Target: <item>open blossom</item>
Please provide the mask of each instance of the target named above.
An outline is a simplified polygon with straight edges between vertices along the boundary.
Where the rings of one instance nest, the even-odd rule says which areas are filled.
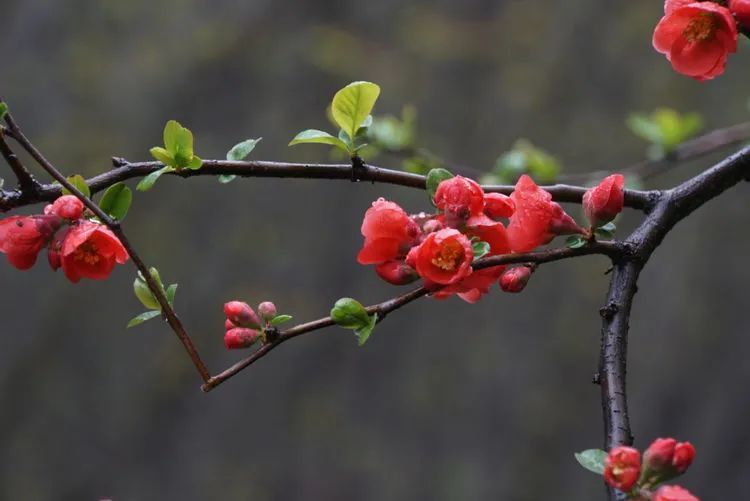
[[[605,461],[604,478],[607,484],[624,492],[630,491],[634,486],[638,480],[641,470],[641,462],[640,453],[635,448],[622,446],[614,448],[610,451]]]
[[[412,248],[407,257],[406,263],[417,271],[420,276],[427,281],[437,284],[446,285],[454,283],[469,275],[472,271],[471,265],[473,258],[473,252],[471,244],[467,237],[455,229],[443,229],[429,234],[421,244]]]
[[[435,205],[444,213],[446,221],[449,226],[455,227],[459,225],[470,217],[482,214],[485,196],[483,191],[479,184],[472,180],[461,176],[455,176],[455,177],[442,181],[437,188],[434,198]]]
[[[514,252],[526,252],[532,250],[541,245],[548,243],[557,235],[579,233],[583,231],[575,222],[557,203],[553,202],[551,194],[541,188],[526,174],[519,178],[514,191],[510,197],[515,205],[515,211],[510,220],[507,230],[510,246]]]
[[[738,37],[737,26],[730,10],[723,6],[710,1],[690,2],[682,0],[668,0],[665,4],[665,15],[656,26],[653,37],[653,46],[659,52],[665,54],[676,71],[701,81],[711,79],[719,75],[724,71],[728,54],[736,52]]]
[[[13,216],[0,221],[0,252],[5,253],[10,264],[20,270],[30,269],[35,264],[38,254],[49,242],[62,223],[61,217],[53,215],[40,215],[36,216]]]
[[[66,276],[71,282],[76,283],[82,278],[99,279],[104,279],[108,277],[116,264],[124,264],[129,258],[128,253],[118,238],[106,226],[87,220],[81,220],[76,224],[71,226],[62,243],[59,257],[61,266]]]
[[[652,497],[652,501],[700,501],[699,498],[690,493],[689,491],[679,486],[663,486],[656,491]]]
[[[378,264],[404,257],[412,246],[418,242],[420,231],[418,226],[398,204],[380,198],[366,211],[361,228],[361,232],[365,239],[363,247],[356,258],[360,264]]]
[[[598,227],[611,221],[622,211],[624,204],[624,177],[620,174],[614,174],[607,177],[596,186],[586,191],[583,197],[583,206],[584,212],[593,227]]]

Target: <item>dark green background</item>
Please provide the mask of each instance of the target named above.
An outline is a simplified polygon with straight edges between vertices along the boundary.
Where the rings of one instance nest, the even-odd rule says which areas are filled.
[[[210,395],[201,394],[196,374],[171,332],[155,320],[128,332],[124,324],[142,310],[130,290],[134,269],[120,267],[108,281],[72,285],[41,263],[27,274],[0,265],[0,498],[11,500],[209,500],[578,500],[603,498],[601,480],[577,466],[572,452],[602,444],[599,390],[589,382],[598,362],[600,308],[607,287],[606,259],[593,257],[544,266],[520,296],[494,292],[477,305],[424,300],[386,320],[361,350],[348,330],[330,329],[293,341]],[[195,132],[197,154],[218,159],[239,139],[263,136],[253,158],[305,161],[328,160],[323,146],[285,147],[299,129],[328,126],[323,111],[335,91],[352,80],[372,80],[383,88],[376,112],[399,114],[402,104],[415,104],[420,112],[420,143],[451,160],[485,171],[518,137],[526,137],[560,156],[571,172],[621,168],[643,157],[645,145],[623,126],[628,112],[664,105],[703,113],[710,128],[747,120],[749,44],[743,41],[724,76],[704,85],[678,75],[651,47],[651,32],[662,11],[662,1],[279,1],[3,1],[0,7],[0,91],[26,131],[62,170],[90,175],[108,169],[110,155],[145,161],[168,119],[176,118]],[[371,304],[396,292],[355,261],[362,215],[373,199],[384,195],[414,212],[427,207],[423,193],[403,188],[335,181],[249,179],[222,186],[214,179],[164,179],[150,192],[137,195],[125,228],[147,262],[158,266],[165,280],[180,282],[176,306],[213,372],[239,359],[222,348],[222,303],[235,297],[254,303],[270,298],[300,321],[325,315],[336,298],[349,295]],[[644,271],[631,322],[629,390],[637,446],[667,434],[692,441],[699,452],[694,467],[680,482],[705,499],[742,499],[750,466],[748,330],[748,186],[740,186],[697,212],[673,231]],[[714,157],[679,168],[649,186],[668,186],[711,164]],[[638,214],[629,212],[620,225],[632,229]]]

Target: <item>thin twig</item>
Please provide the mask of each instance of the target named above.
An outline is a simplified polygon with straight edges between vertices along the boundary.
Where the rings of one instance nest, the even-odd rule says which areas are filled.
[[[40,185],[13,151],[5,139],[5,131],[8,130],[0,126],[0,152],[12,170],[18,181],[18,186],[21,191],[28,196],[32,196],[38,192]]]

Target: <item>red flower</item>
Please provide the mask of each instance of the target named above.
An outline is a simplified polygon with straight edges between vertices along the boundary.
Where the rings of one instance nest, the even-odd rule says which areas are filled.
[[[515,205],[512,199],[505,195],[497,193],[489,193],[485,195],[484,200],[485,204],[484,211],[489,217],[497,219],[500,218],[510,218],[515,211]]]
[[[5,253],[10,264],[20,270],[25,270],[30,268],[35,264],[39,251],[46,246],[56,231],[60,228],[62,221],[57,215],[39,215],[37,216],[13,216],[0,221],[0,252]]]
[[[407,257],[406,262],[415,269],[422,278],[435,284],[447,285],[455,283],[472,273],[471,265],[473,258],[473,252],[471,244],[467,237],[455,229],[444,229],[429,234],[421,244],[412,248]]]
[[[499,284],[501,289],[506,292],[513,293],[519,293],[525,288],[533,272],[528,266],[517,266],[504,271],[500,278]]]
[[[672,465],[677,473],[680,474],[684,473],[692,463],[696,452],[694,447],[689,441],[675,444],[674,455],[672,461]]]
[[[479,184],[472,180],[461,176],[455,176],[455,177],[442,181],[437,188],[434,198],[435,205],[444,212],[448,226],[456,226],[465,221],[471,216],[481,215],[484,207],[484,193]]]
[[[512,216],[507,230],[510,246],[514,252],[526,252],[549,242],[555,235],[580,232],[581,230],[575,222],[563,210],[558,204],[551,201],[552,197],[550,193],[538,187],[529,176],[524,175],[519,178],[514,191],[510,197],[515,205],[515,212]]]
[[[227,349],[239,349],[249,347],[258,339],[260,334],[259,331],[247,328],[238,327],[226,331],[224,338],[224,344]]]
[[[117,237],[106,226],[83,219],[71,227],[62,244],[60,252],[60,261],[64,273],[71,282],[76,283],[82,278],[105,279],[110,275],[115,265],[125,263],[129,257],[127,251]]]
[[[586,215],[590,222],[592,227],[598,227],[611,221],[621,212],[624,204],[624,177],[620,174],[615,174],[607,177],[596,186],[586,191],[583,197],[583,208]]]
[[[652,498],[652,501],[700,501],[698,498],[685,489],[679,486],[663,486],[656,491]]]
[[[52,214],[68,220],[75,220],[81,218],[84,208],[83,203],[76,197],[72,195],[64,195],[55,200],[53,204],[47,205],[44,210],[45,214]]]
[[[732,12],[739,23],[745,27],[750,26],[750,0],[729,0],[729,8]]]
[[[254,311],[247,303],[239,301],[232,301],[225,303],[224,308],[225,317],[235,325],[241,327],[259,328],[261,323],[260,320]]]
[[[728,54],[737,50],[738,32],[736,23],[729,9],[716,3],[707,1],[696,2],[676,1],[672,0],[665,3],[665,15],[656,26],[653,37],[653,46],[659,52],[665,54],[675,71],[702,81],[716,77],[724,71]]]
[[[607,484],[624,492],[629,492],[634,486],[638,480],[641,468],[640,453],[635,448],[622,446],[614,448],[610,451],[605,461],[604,479]]]
[[[361,232],[365,238],[364,244],[357,257],[359,264],[377,264],[404,257],[411,246],[417,242],[420,231],[416,223],[412,221],[402,208],[396,204],[380,198],[372,204],[371,208],[367,210],[361,227]]]
[[[379,277],[390,284],[397,285],[403,285],[411,283],[419,279],[419,276],[414,269],[403,261],[387,261],[376,266],[375,270]]]

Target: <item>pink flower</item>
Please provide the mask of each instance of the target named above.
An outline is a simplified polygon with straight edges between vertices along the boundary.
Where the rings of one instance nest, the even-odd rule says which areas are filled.
[[[656,491],[652,498],[652,501],[701,501],[697,497],[693,495],[687,490],[679,486],[663,486]]]
[[[62,221],[60,217],[53,215],[40,215],[36,216],[13,216],[0,221],[0,252],[5,253],[10,264],[21,271],[31,268],[35,264],[39,251],[46,246],[56,231],[60,228]]]
[[[64,273],[71,282],[76,283],[82,278],[88,278],[97,280],[106,279],[111,273],[116,264],[124,264],[129,258],[128,253],[118,238],[105,226],[84,219],[71,226],[62,243],[60,251],[60,261]]]
[[[471,244],[467,237],[455,229],[444,229],[429,234],[421,244],[412,248],[407,257],[406,263],[417,271],[422,278],[435,284],[447,285],[457,282],[472,273],[471,264],[473,260],[473,252]]]
[[[728,54],[737,50],[738,32],[736,23],[729,9],[716,3],[707,1],[695,2],[677,1],[673,0],[665,2],[665,14],[656,26],[653,37],[653,46],[659,52],[665,54],[675,71],[701,81],[711,79],[719,75],[724,71]]]
[[[583,197],[583,209],[593,228],[598,227],[611,221],[622,211],[624,204],[624,177],[620,174],[614,174],[607,177],[596,186],[586,191]]]
[[[380,198],[372,204],[371,208],[367,210],[360,230],[365,239],[364,244],[358,255],[357,259],[360,264],[378,264],[404,257],[411,246],[418,242],[420,231],[418,226],[405,212],[401,207],[394,203]]]
[[[607,484],[624,492],[629,492],[635,485],[639,478],[641,469],[640,454],[637,450],[631,447],[620,446],[615,448],[610,451],[605,461],[604,479]]]

